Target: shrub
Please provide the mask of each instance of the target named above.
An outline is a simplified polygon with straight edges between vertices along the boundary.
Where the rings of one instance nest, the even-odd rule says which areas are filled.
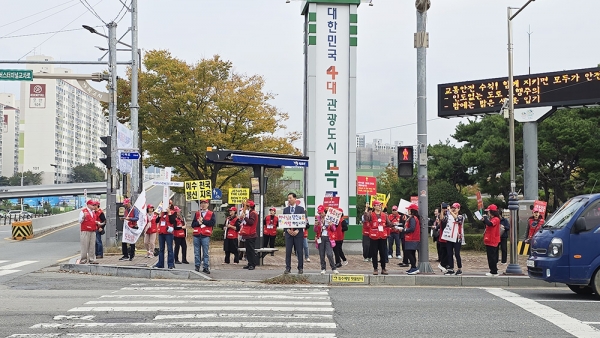
[[[482,251],[486,251],[486,248],[483,242],[483,234],[465,234],[465,240],[466,244],[462,248],[463,250]]]
[[[222,227],[217,227],[215,226],[212,233],[211,238],[212,241],[223,241],[224,239],[224,231]]]

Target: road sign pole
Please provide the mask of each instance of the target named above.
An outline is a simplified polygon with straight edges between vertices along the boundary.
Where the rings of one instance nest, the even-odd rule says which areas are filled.
[[[132,0],[130,5],[132,22],[131,25],[132,47],[131,88],[130,119],[132,130],[132,139],[134,148],[139,148],[138,117],[138,112],[139,108],[138,103],[138,71],[140,66],[139,62],[138,37],[138,17],[137,0]],[[142,160],[140,157],[138,162],[133,162],[138,165],[133,166],[131,175],[132,193],[132,198],[137,199],[138,193],[141,193],[142,188],[140,176],[141,177]]]
[[[106,241],[108,246],[117,246],[116,237],[117,222],[116,207],[116,192],[119,180],[117,174],[118,163],[117,146],[117,134],[116,111],[117,97],[116,93],[117,87],[117,62],[116,58],[117,42],[116,32],[117,24],[111,21],[107,26],[109,30],[109,71],[110,75],[109,80],[109,134],[111,137],[111,158],[112,168],[107,170],[107,194],[106,211],[105,215],[107,219],[106,236]]]

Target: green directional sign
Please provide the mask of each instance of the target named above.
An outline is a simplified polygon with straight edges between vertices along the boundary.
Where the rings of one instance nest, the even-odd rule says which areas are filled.
[[[0,69],[0,81],[33,81],[33,72],[32,70],[28,70]]]

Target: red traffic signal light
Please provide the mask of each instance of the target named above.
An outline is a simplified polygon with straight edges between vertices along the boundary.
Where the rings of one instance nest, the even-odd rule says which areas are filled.
[[[398,177],[413,177],[414,157],[414,148],[411,146],[402,146],[398,148]]]

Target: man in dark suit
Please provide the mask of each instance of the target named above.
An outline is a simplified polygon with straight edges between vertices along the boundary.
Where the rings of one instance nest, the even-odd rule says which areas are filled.
[[[298,274],[303,274],[303,257],[304,259],[303,249],[304,233],[305,229],[301,228],[286,228],[284,232],[286,247],[286,266],[284,274],[289,274],[291,271],[291,264],[292,248],[295,248],[298,261]],[[284,208],[283,214],[305,214],[305,209],[302,207],[296,204],[296,193],[288,193],[288,207]],[[308,229],[308,221],[306,227]]]

